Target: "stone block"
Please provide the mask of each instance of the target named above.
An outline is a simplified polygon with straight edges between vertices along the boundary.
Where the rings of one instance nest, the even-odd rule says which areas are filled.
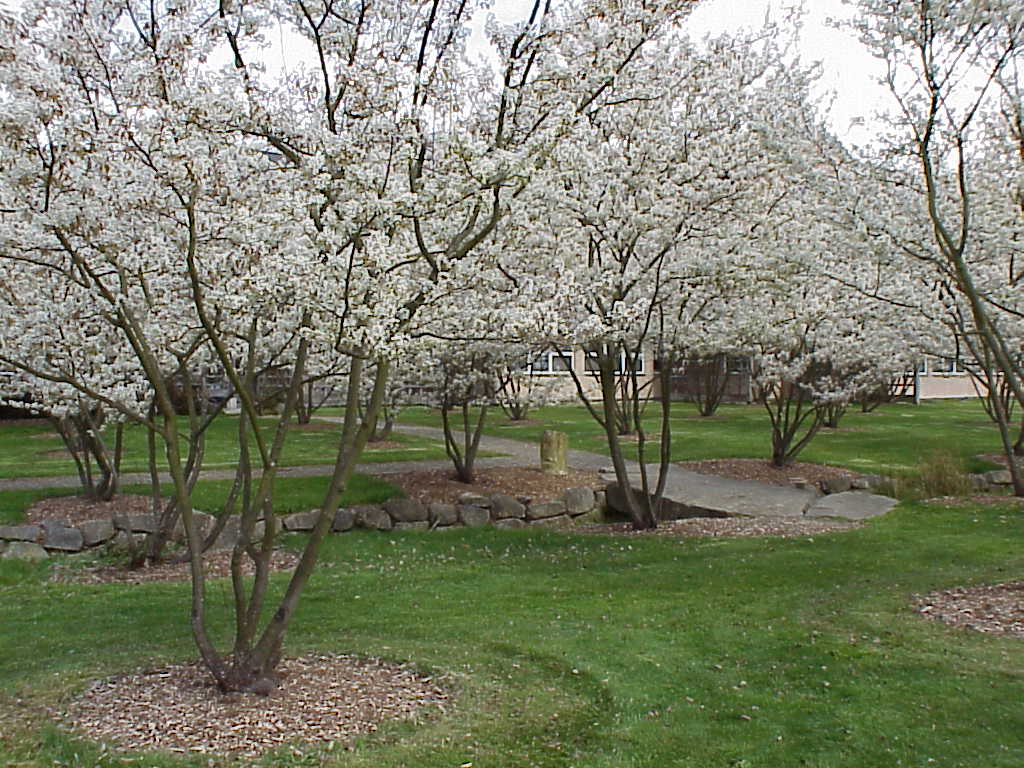
[[[115,533],[115,529],[111,520],[90,520],[79,524],[78,528],[81,532],[83,537],[83,545],[88,548],[94,547],[107,541],[114,537]]]
[[[355,525],[366,529],[387,531],[392,529],[393,525],[392,519],[388,513],[381,508],[376,506],[361,506],[353,509],[354,515]]]
[[[42,530],[39,526],[33,525],[14,525],[12,526],[0,526],[0,539],[12,541],[24,541],[33,542],[40,538],[42,534]]]
[[[502,494],[495,494],[490,497],[490,502],[491,516],[492,520],[500,520],[513,518],[518,519],[524,518],[526,514],[526,506],[513,497]]]
[[[586,487],[569,488],[565,493],[563,497],[568,514],[575,516],[584,514],[591,511],[595,507],[596,501],[593,489]]]
[[[543,473],[553,475],[564,475],[568,473],[567,461],[568,449],[568,437],[566,433],[555,430],[544,430],[541,437],[540,452],[541,469]]]
[[[472,505],[464,505],[460,504],[458,507],[459,518],[463,524],[468,527],[481,527],[487,525],[490,521],[490,513],[488,509]]]
[[[192,513],[194,525],[199,535],[200,539],[205,539],[212,530],[216,522],[216,518],[214,516],[199,510],[194,509]],[[173,535],[174,540],[181,542],[186,540],[184,529],[183,518],[179,515],[174,528]]]
[[[351,509],[340,508],[335,514],[331,529],[335,533],[350,531],[355,525],[355,515]]]
[[[240,526],[240,520],[238,515],[232,515],[225,524],[223,529],[219,535],[213,545],[212,549],[222,549],[233,548],[238,541]]]
[[[533,520],[544,519],[567,514],[567,509],[565,501],[544,501],[536,503],[530,505],[527,510],[527,519],[533,521]]]
[[[852,479],[847,476],[838,476],[824,479],[822,490],[827,494],[835,494],[845,492],[851,490],[852,486]]]
[[[20,540],[14,540],[7,543],[2,555],[2,558],[6,560],[17,560],[38,561],[43,560],[48,558],[48,554],[44,548],[38,544],[32,542]]]
[[[603,512],[607,507],[607,496],[605,490],[595,490],[594,492],[595,500],[594,509]]]
[[[428,506],[429,520],[434,527],[442,527],[456,525],[459,521],[458,508],[453,504],[433,503]]]
[[[985,475],[986,480],[991,484],[996,485],[1012,485],[1012,477],[1009,470],[1004,469],[986,472]]]
[[[393,527],[393,529],[397,531],[406,531],[410,530],[419,531],[428,531],[430,528],[430,523],[426,521],[413,521],[409,522],[399,521],[395,521]]]
[[[116,529],[125,531],[131,533],[144,533],[148,534],[156,532],[157,528],[157,518],[153,515],[128,515],[126,516],[115,516],[113,519],[113,524]]]
[[[395,522],[424,522],[428,521],[428,511],[426,506],[422,503],[415,499],[405,498],[390,499],[384,503],[383,508]]]
[[[284,530],[291,532],[308,532],[313,530],[319,516],[319,511],[315,510],[304,512],[296,513],[282,517],[282,523]]]
[[[973,474],[967,475],[971,484],[972,489],[977,492],[984,492],[989,490],[989,483],[983,472],[978,474]]]
[[[534,526],[540,526],[553,528],[562,530],[572,528],[574,524],[573,519],[567,515],[559,515],[557,516],[534,520],[530,524]]]
[[[489,498],[480,494],[472,492],[464,492],[458,496],[458,503],[461,505],[466,505],[489,508],[490,504]]]
[[[501,518],[503,519],[494,520],[493,523],[494,527],[500,529],[518,529],[526,527],[527,523],[523,519],[517,518]]]
[[[49,521],[43,524],[44,534],[43,545],[45,549],[66,552],[78,552],[82,550],[84,545],[83,533],[77,528],[68,526],[62,522]]]

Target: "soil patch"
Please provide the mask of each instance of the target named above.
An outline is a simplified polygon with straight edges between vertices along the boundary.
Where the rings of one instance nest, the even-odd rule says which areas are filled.
[[[573,532],[638,536],[658,536],[678,538],[712,538],[721,537],[738,538],[761,537],[796,538],[850,530],[861,527],[860,523],[839,521],[793,518],[693,518],[683,520],[665,521],[659,524],[658,528],[650,531],[637,531],[628,523],[618,523],[577,527]]]
[[[469,492],[487,495],[497,493],[508,495],[521,499],[536,500],[558,499],[569,488],[585,486],[597,489],[605,487],[596,471],[572,470],[565,476],[546,475],[535,467],[492,467],[477,470],[475,482],[469,485],[456,480],[453,471],[421,471],[386,475],[387,481],[400,486],[410,497],[425,503],[455,503],[461,494]]]
[[[842,478],[855,478],[859,474],[846,469],[804,462],[795,462],[783,468],[774,467],[769,460],[758,459],[712,459],[694,461],[678,462],[677,466],[695,472],[734,479],[755,481],[778,486],[793,486],[793,478],[800,478],[819,488],[827,481]]]
[[[404,443],[395,441],[380,441],[376,442],[367,443],[365,451],[370,452],[383,450],[387,450],[408,448],[409,446]]]
[[[952,626],[988,633],[1024,638],[1024,580],[988,586],[956,587],[915,598],[915,610],[929,619],[941,621]]]
[[[134,569],[118,564],[112,564],[82,567],[77,565],[57,564],[53,566],[51,580],[60,582],[84,584],[143,584],[147,583],[187,581],[191,579],[190,565],[185,551],[169,554],[167,561]],[[232,550],[225,549],[208,552],[203,556],[206,579],[227,579],[231,577],[231,566]],[[270,563],[270,572],[291,571],[297,566],[300,557],[297,553],[281,549],[272,551]],[[248,576],[255,572],[253,561],[247,557],[243,559],[242,571]],[[330,565],[322,561],[317,567],[322,569]]]
[[[1007,468],[1009,465],[1008,459],[1004,453],[988,453],[976,455],[976,458],[994,463]],[[1024,468],[1024,458],[1018,457],[1016,462],[1020,467]]]
[[[197,664],[175,665],[93,683],[70,707],[69,724],[90,738],[128,750],[165,750],[177,753],[258,756],[287,744],[305,743],[324,751],[348,744],[354,737],[376,731],[383,722],[394,720],[416,721],[447,706],[448,696],[438,683],[408,667],[385,663],[381,660],[327,655],[284,660],[278,669],[281,685],[268,696],[249,694],[221,694],[206,671]]]

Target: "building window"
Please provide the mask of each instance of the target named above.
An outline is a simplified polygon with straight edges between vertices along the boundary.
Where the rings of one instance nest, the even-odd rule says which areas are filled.
[[[524,366],[523,370],[536,374],[555,374],[566,373],[572,370],[573,351],[568,349],[550,350],[543,353]]]
[[[585,370],[590,373],[596,373],[599,371],[598,358],[599,353],[595,350],[587,350],[585,360]],[[615,373],[620,374],[624,373],[628,368],[625,353],[620,351],[618,357]],[[641,374],[645,373],[646,367],[644,354],[642,350],[636,358],[636,373]]]

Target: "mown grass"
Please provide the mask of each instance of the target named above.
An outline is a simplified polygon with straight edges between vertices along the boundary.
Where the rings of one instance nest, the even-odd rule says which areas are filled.
[[[76,470],[60,439],[46,419],[14,422],[0,421],[0,478],[74,475]],[[340,434],[340,424],[315,420],[311,426],[293,428],[290,432],[280,466],[331,465],[336,456]],[[443,443],[416,436],[396,435],[389,441],[400,445],[380,448],[370,444],[360,460],[364,463],[418,460],[446,460]],[[204,461],[205,469],[233,469],[238,462],[237,433],[237,416],[224,415],[216,419],[208,430]],[[149,471],[145,428],[129,424],[125,429],[125,443],[122,473]],[[273,427],[272,419],[268,417],[264,432],[270,440]],[[106,431],[109,446],[113,446],[112,432],[109,426]],[[160,455],[160,467],[165,466],[164,457]],[[183,419],[182,430],[188,428]]]
[[[976,454],[1001,452],[998,433],[976,400],[948,401],[885,405],[869,415],[852,408],[842,420],[838,429],[822,429],[797,460],[846,467],[860,472],[893,475],[916,474],[919,463],[941,450],[963,459],[971,472],[995,466],[975,458]],[[672,460],[679,461],[719,458],[770,458],[770,426],[765,409],[758,405],[723,405],[714,417],[700,418],[692,404],[680,402],[672,404]],[[570,434],[570,448],[608,454],[604,433],[586,411],[576,404],[535,409],[525,424],[512,423],[496,413],[485,431],[489,434],[538,443],[544,429],[557,429]],[[440,426],[439,413],[425,408],[403,409],[400,420],[410,424]],[[653,435],[660,431],[656,404],[649,407],[646,429]],[[658,455],[653,443],[649,455],[654,458]]]
[[[520,766],[610,768],[664,766],[722,767],[1021,766],[1024,760],[1024,641],[954,630],[914,614],[910,596],[959,584],[989,583],[1019,578],[1024,568],[1020,510],[907,505],[855,532],[790,540],[687,540],[471,530],[417,534],[354,533],[330,538],[289,638],[288,652],[350,652],[410,662],[445,679],[456,700],[449,713],[436,713],[421,727],[391,725],[347,751],[289,750],[260,761],[262,765],[389,766],[501,768]],[[46,582],[44,567],[0,562],[6,585],[0,591],[0,753],[8,764],[31,766],[206,766],[232,763],[232,759],[107,753],[60,727],[56,713],[94,678],[194,657],[187,626],[187,585],[76,586]],[[219,581],[211,589],[211,613],[222,626],[227,624],[228,586]]]

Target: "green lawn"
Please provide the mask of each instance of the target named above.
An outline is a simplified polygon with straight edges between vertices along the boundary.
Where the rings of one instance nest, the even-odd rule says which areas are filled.
[[[822,429],[797,460],[847,467],[862,473],[898,474],[913,473],[919,461],[940,450],[964,458],[973,472],[991,466],[971,458],[980,453],[1001,453],[998,432],[976,400],[928,401],[921,405],[899,404],[884,406],[868,415],[851,408],[837,430]],[[713,418],[700,418],[691,403],[673,403],[672,420],[672,459],[678,461],[717,458],[770,457],[770,427],[765,409],[758,405],[724,405]],[[494,412],[486,433],[539,443],[544,428],[569,432],[571,448],[607,454],[606,440],[600,427],[581,406],[573,405],[544,407],[533,411],[527,424],[510,423],[500,412]],[[440,426],[439,413],[423,408],[403,409],[401,419],[404,423]],[[656,405],[650,406],[647,424],[651,434],[660,431]],[[651,458],[657,457],[652,447]]]
[[[60,439],[46,420],[34,422],[0,422],[0,478],[16,477],[74,475],[76,470]],[[315,419],[311,425],[296,427],[290,431],[280,466],[332,464],[335,458],[340,432],[340,424]],[[414,436],[394,435],[389,442],[400,443],[397,447],[375,448],[371,443],[362,458],[362,463],[415,460],[445,460],[446,456],[442,443]],[[238,461],[236,416],[220,416],[208,430],[204,467],[208,469],[233,469]],[[122,472],[148,472],[145,428],[130,424],[125,431],[125,451],[122,466]],[[265,432],[269,439],[273,426],[273,417],[267,417]],[[188,428],[183,419],[182,428]],[[165,463],[161,454],[161,467]]]
[[[955,585],[992,583],[1022,578],[1021,511],[905,505],[858,531],[799,539],[706,540],[568,535],[531,531],[461,530],[444,533],[350,534],[330,538],[323,556],[333,567],[317,571],[302,604],[286,650],[356,653],[409,662],[443,678],[455,697],[450,712],[434,714],[422,727],[388,726],[349,752],[290,751],[261,761],[262,765],[452,768],[524,767],[651,768],[938,766],[1016,767],[1024,764],[1024,641],[955,630],[923,619],[910,610],[912,595]],[[231,760],[163,755],[117,755],[64,732],[57,724],[66,701],[96,678],[194,657],[187,624],[187,585],[75,586],[46,582],[46,568],[0,561],[0,689],[0,764],[14,766],[213,766]],[[230,588],[221,581],[212,585],[211,609],[225,622]]]

